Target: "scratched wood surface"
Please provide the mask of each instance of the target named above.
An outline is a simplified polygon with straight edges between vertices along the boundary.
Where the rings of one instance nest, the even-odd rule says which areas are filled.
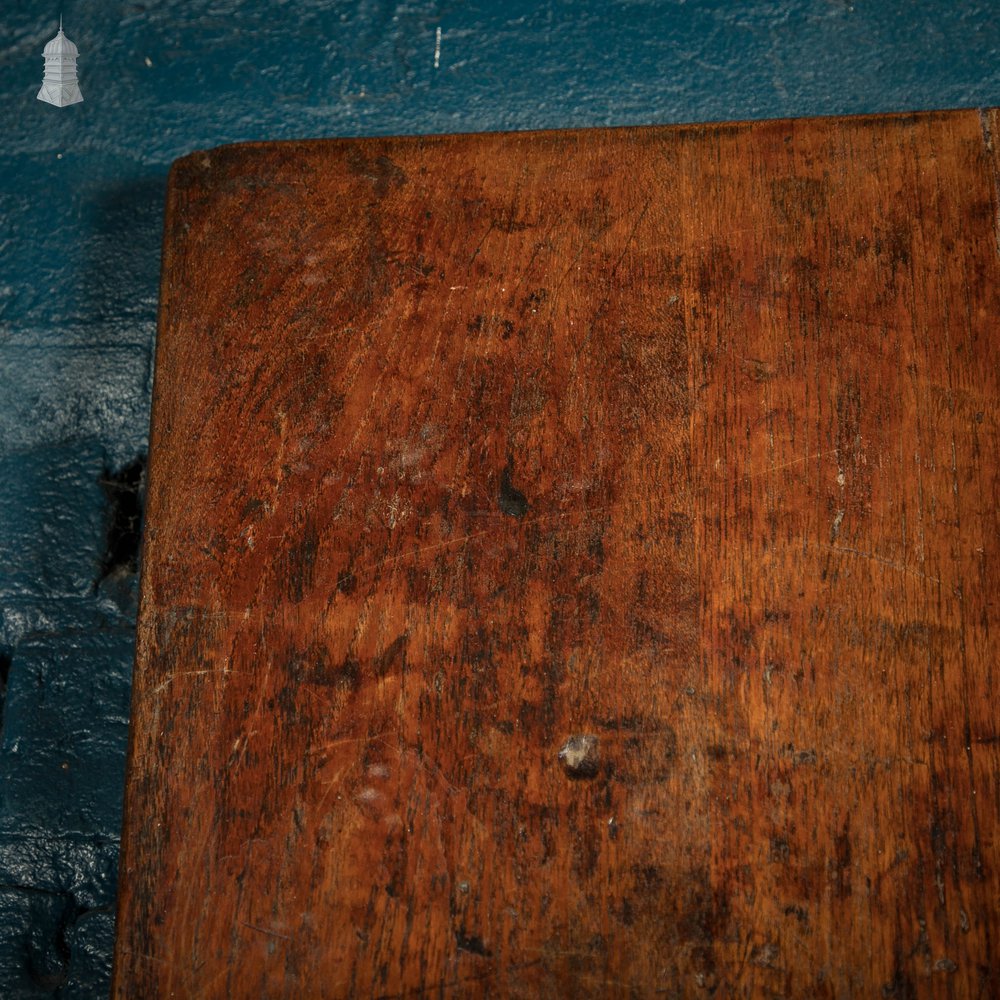
[[[193,154],[174,166],[169,194],[115,979],[117,997],[986,997],[1000,995],[1000,722],[998,718],[998,367],[1000,288],[998,113],[971,111],[898,117],[552,133],[246,145]]]

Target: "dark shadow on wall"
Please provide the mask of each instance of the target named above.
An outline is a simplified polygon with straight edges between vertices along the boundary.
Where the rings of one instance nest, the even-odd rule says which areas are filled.
[[[100,569],[94,588],[109,595],[122,609],[134,613],[141,541],[141,534],[145,495],[146,455],[142,453],[119,469],[105,468],[100,483],[107,501],[105,520],[105,545]]]
[[[3,725],[0,735],[0,770],[6,778],[0,799],[0,997],[106,997],[110,986],[113,926],[141,540],[141,526],[166,175],[158,173],[99,188],[66,223],[67,237],[83,241],[66,328],[48,331],[52,340],[44,346],[52,403],[65,418],[58,439],[1,460],[10,476],[9,514],[19,550],[17,578],[5,592],[22,626],[0,636]]]
[[[88,250],[83,305],[85,323],[103,332],[114,350],[120,350],[125,374],[123,382],[94,380],[93,393],[105,406],[123,406],[140,421],[108,446],[100,481],[105,500],[103,549],[94,581],[95,590],[111,598],[134,621],[137,599],[142,519],[145,491],[146,459],[160,269],[163,216],[166,194],[165,173],[113,185],[96,199],[90,227],[98,235]]]
[[[79,299],[82,323],[94,328],[98,342],[124,347],[129,344],[151,349],[156,317],[160,270],[160,257],[167,177],[164,172],[153,175],[133,178],[107,187],[96,194],[85,213],[86,227],[89,234],[81,277],[82,287]]]
[[[98,478],[104,501],[101,548],[96,554],[93,579],[94,592],[111,598],[133,622],[136,607],[149,419],[160,270],[163,216],[167,177],[165,172],[113,184],[97,194],[86,217],[93,237],[88,241],[79,299],[82,325],[93,332],[94,364],[81,374],[93,407],[118,417],[119,428],[110,427],[103,444],[104,459]]]

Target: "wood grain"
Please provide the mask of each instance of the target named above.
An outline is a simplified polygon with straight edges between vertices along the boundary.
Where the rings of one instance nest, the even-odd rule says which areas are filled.
[[[972,112],[671,128],[241,145],[191,155],[170,176],[115,984],[117,997],[986,997],[999,995],[1000,727],[998,720],[998,292],[1000,273],[998,114]]]

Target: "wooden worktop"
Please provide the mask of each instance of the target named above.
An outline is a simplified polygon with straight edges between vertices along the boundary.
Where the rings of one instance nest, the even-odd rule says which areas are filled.
[[[1000,346],[1000,115],[967,111],[904,116],[638,129],[256,144],[195,153],[174,165],[169,190],[116,961],[115,996],[231,998],[450,997],[988,997],[1000,994],[1000,807],[998,350]]]

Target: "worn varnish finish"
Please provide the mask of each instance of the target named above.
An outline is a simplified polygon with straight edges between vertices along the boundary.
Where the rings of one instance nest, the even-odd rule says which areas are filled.
[[[121,997],[487,996],[982,997],[998,995],[998,568],[997,339],[999,270],[997,113],[966,113],[679,128],[249,145],[195,154],[174,167],[168,209],[144,575],[118,933],[116,994]]]

